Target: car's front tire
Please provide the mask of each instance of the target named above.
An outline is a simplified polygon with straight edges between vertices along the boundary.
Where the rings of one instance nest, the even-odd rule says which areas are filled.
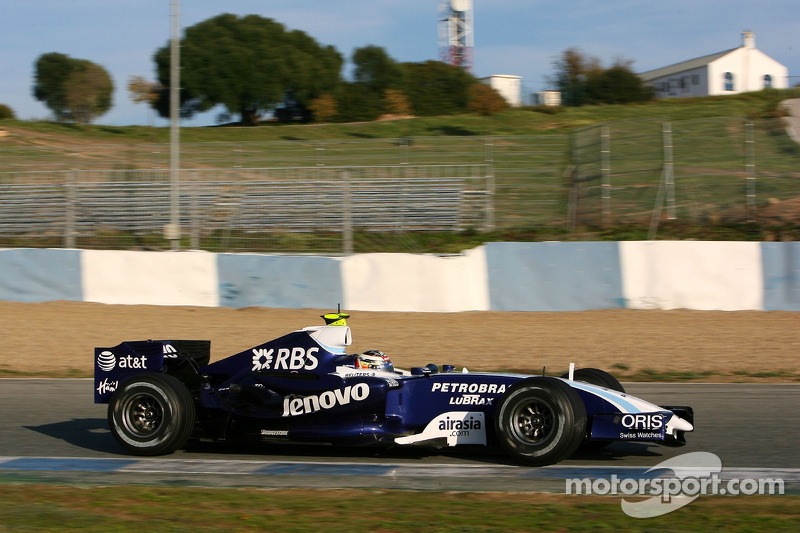
[[[536,377],[523,380],[510,387],[498,406],[495,416],[495,430],[502,448],[515,460],[533,466],[541,466],[556,463],[569,457],[575,452],[583,440],[586,426],[586,412],[582,401],[577,393],[569,385],[555,378],[545,377]]]
[[[618,380],[614,376],[607,372],[596,368],[580,368],[573,371],[573,379],[576,381],[582,381],[594,385],[599,386],[616,391],[624,393],[624,388]],[[561,376],[564,379],[568,379],[570,373],[566,373]]]
[[[195,422],[195,408],[193,398],[184,384],[170,375],[146,373],[136,375],[123,382],[111,398],[108,407],[108,422],[112,433],[121,446],[133,454],[147,456],[169,454],[185,445],[193,430]]]

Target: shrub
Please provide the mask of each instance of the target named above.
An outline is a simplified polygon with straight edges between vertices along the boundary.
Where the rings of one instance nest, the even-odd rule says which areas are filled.
[[[4,104],[0,104],[0,119],[15,119],[16,117],[14,111],[8,106]]]

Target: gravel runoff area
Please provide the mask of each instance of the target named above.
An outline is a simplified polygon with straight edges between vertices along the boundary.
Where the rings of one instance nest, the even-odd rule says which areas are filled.
[[[475,371],[515,370],[560,375],[572,361],[579,366],[607,369],[622,380],[676,380],[722,382],[800,382],[800,312],[758,311],[621,310],[617,309],[578,312],[510,312],[398,313],[349,311],[353,338],[352,353],[378,348],[390,355],[396,367],[403,368],[428,364],[452,364]],[[322,324],[323,309],[218,308],[111,305],[81,302],[24,303],[0,301],[0,322],[3,326],[0,353],[0,376],[92,376],[94,347],[109,347],[123,341],[154,339],[210,339],[213,362],[303,327]]]

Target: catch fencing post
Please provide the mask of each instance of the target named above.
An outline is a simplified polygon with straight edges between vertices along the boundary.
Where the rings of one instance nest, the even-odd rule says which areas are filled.
[[[674,163],[673,158],[672,131],[670,122],[665,122],[663,126],[664,150],[664,165],[667,211],[667,216],[669,220],[676,220],[675,203]]]
[[[756,205],[756,185],[755,162],[755,150],[754,127],[753,122],[747,121],[745,124],[745,142],[746,164],[746,199],[747,211],[750,221],[753,221]]]
[[[76,216],[75,179],[75,173],[78,171],[74,169],[67,173],[66,192],[65,241],[64,242],[65,248],[72,249],[76,247],[76,224],[75,226]]]
[[[353,236],[352,213],[352,196],[350,174],[347,170],[343,170],[341,176],[341,181],[343,188],[343,250],[344,254],[349,255],[353,254]]]
[[[611,198],[610,171],[610,129],[608,125],[603,125],[600,130],[601,142],[601,176],[602,178],[601,187],[603,222],[604,226],[610,226],[610,202]]]

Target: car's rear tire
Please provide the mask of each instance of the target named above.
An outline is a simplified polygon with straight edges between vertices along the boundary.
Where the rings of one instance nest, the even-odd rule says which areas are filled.
[[[607,372],[596,368],[580,368],[573,371],[573,379],[576,381],[581,381],[598,386],[624,393],[624,388],[618,380],[614,376]],[[564,379],[568,379],[570,373],[566,373],[561,376]]]
[[[108,422],[113,435],[120,445],[133,454],[147,456],[169,454],[184,446],[193,431],[195,420],[195,408],[193,399],[186,386],[175,377],[164,374],[145,373],[136,375],[123,382],[111,398],[108,407]]]
[[[569,457],[575,452],[583,440],[586,426],[586,412],[582,401],[576,391],[562,381],[549,377],[533,377],[521,381],[510,387],[498,405],[495,415],[495,430],[501,446],[512,458],[519,462],[533,466],[541,466],[556,463]]]

